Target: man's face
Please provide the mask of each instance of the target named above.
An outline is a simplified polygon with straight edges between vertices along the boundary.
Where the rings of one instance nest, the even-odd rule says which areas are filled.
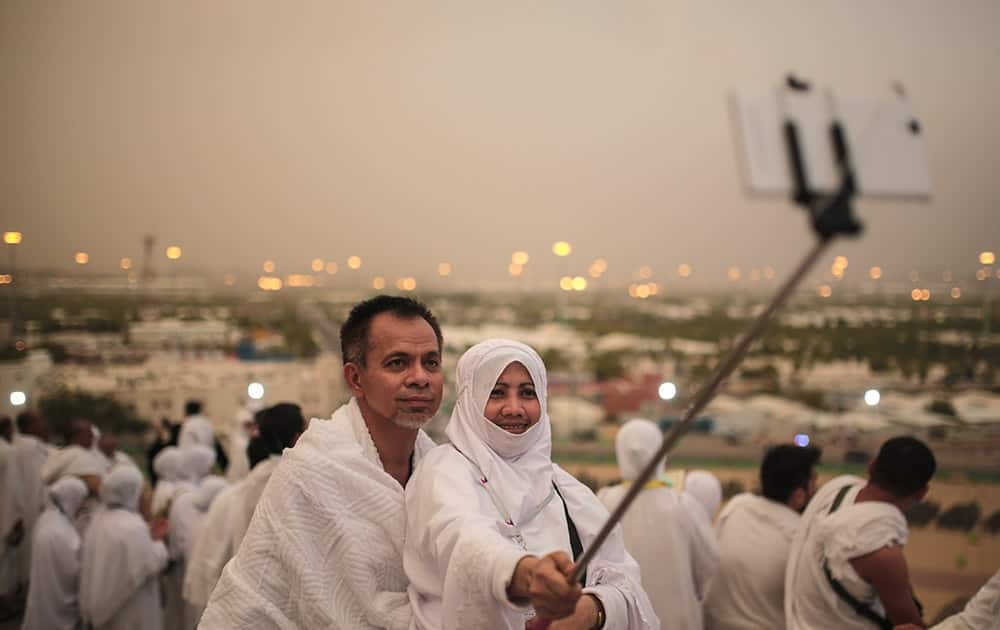
[[[441,403],[443,384],[440,351],[434,329],[422,318],[401,319],[389,313],[381,313],[373,319],[369,330],[365,366],[350,364],[345,368],[348,384],[360,404],[378,417],[402,428],[415,429],[424,426],[436,413]]]
[[[91,423],[86,421],[79,421],[75,427],[74,436],[72,442],[73,443],[89,450],[92,446],[94,441],[94,437]]]
[[[107,457],[113,457],[115,452],[117,449],[117,445],[115,437],[110,435],[104,435],[98,441],[98,448]]]

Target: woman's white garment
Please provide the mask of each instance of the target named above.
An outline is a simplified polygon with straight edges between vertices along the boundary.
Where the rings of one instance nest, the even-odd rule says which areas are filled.
[[[6,540],[20,522],[23,528],[24,504],[23,488],[21,482],[14,449],[5,439],[0,438],[0,595],[6,595],[17,587],[20,574],[20,560],[17,547],[8,547]]]
[[[80,588],[80,606],[82,619],[97,629],[130,630],[159,630],[163,627],[158,575],[167,566],[168,554],[165,543],[152,540],[147,524],[137,513],[139,499],[143,485],[142,473],[131,467],[118,467],[108,474],[101,487],[101,497],[106,509],[97,513],[83,540],[82,568]]]
[[[401,558],[405,527],[403,489],[393,477],[386,473],[356,401],[352,400],[335,412],[331,421],[314,419],[293,448],[286,450],[257,507],[256,514],[236,556],[226,566],[199,625],[200,630],[220,630],[245,627],[320,628],[331,630],[409,630],[412,616],[406,592],[407,582]],[[422,431],[417,436],[413,458],[415,465],[434,444]]]
[[[693,499],[668,487],[660,486],[643,489],[622,519],[625,547],[638,563],[641,569],[643,586],[658,617],[669,622],[669,628],[699,630],[703,628],[702,604],[719,561],[719,555],[714,534],[697,512],[702,509]],[[625,483],[600,490],[598,496],[609,511],[614,510],[628,491],[630,484],[653,457],[661,444],[662,434],[655,424],[647,420],[635,419],[624,424],[616,436],[616,452],[619,468]],[[658,462],[654,480],[662,479],[664,462]]]
[[[718,478],[710,472],[702,470],[696,470],[688,473],[685,477],[683,491],[696,500],[703,509],[710,525],[712,523],[722,501],[722,489]]]
[[[609,515],[590,490],[550,461],[551,429],[546,410],[546,377],[541,358],[529,347],[513,341],[491,340],[474,346],[458,361],[457,400],[446,432],[453,443],[432,450],[406,487],[407,536],[404,548],[404,567],[411,582],[409,590],[416,628],[423,630],[484,628],[521,630],[533,611],[510,603],[505,592],[518,560],[528,554],[541,555],[560,549],[572,556],[566,514],[567,509],[586,548]],[[638,565],[625,551],[621,530],[618,526],[589,565],[585,591],[599,596],[607,612],[607,629],[659,629],[659,623],[640,582]],[[488,397],[502,371],[515,360],[525,366],[533,380],[542,411],[540,421],[521,435],[508,434],[483,416]],[[557,486],[562,499],[552,489]]]
[[[169,446],[159,451],[153,460],[153,469],[157,477],[157,481],[152,495],[151,504],[152,513],[157,514],[164,512],[177,489],[177,484],[181,479],[182,458],[180,448]]]
[[[243,479],[248,475],[250,470],[249,459],[246,451],[248,446],[250,437],[244,428],[247,423],[253,421],[254,415],[249,409],[241,408],[235,416],[233,425],[227,436],[227,455],[229,463],[226,473],[226,478],[231,484]]]
[[[111,457],[110,457],[101,452],[101,456],[104,460],[106,466],[106,470],[109,471],[116,466],[126,465],[136,467],[137,466],[133,458],[123,451],[116,450]]]
[[[49,453],[49,448],[44,442],[31,435],[19,434],[14,437],[13,445],[19,470],[19,481],[23,490],[23,500],[24,538],[18,550],[20,561],[20,574],[22,582],[27,582],[31,572],[31,549],[33,542],[34,528],[45,506],[45,497],[46,493],[41,474]]]
[[[934,626],[932,630],[1000,630],[1000,570],[968,601],[962,612],[951,616]]]
[[[759,628],[785,628],[784,601],[785,573],[790,545],[801,518],[799,514],[784,504],[756,495],[745,493],[732,498],[719,515],[716,525],[721,562],[713,580],[705,606],[706,627],[712,630],[753,630]]]
[[[194,545],[188,557],[183,588],[184,599],[199,610],[204,609],[221,575],[223,568],[236,552],[232,547],[232,535],[228,525],[229,521],[229,511],[237,484],[224,488],[212,502],[195,536]]]
[[[867,484],[864,479],[845,475],[827,482],[810,501],[792,543],[785,578],[785,610],[787,627],[792,630],[803,630],[821,627],[852,629],[869,629],[873,623],[858,614],[834,592],[823,571],[823,559],[827,560],[831,574],[857,599],[867,604],[879,614],[884,615],[884,610],[873,587],[857,574],[849,560],[876,551],[884,547],[905,545],[908,535],[906,520],[901,511],[892,504],[878,501],[855,503],[858,492]],[[854,486],[845,496],[839,509],[832,514],[828,513],[837,493],[845,485]]]
[[[238,550],[244,538],[252,520],[256,508],[271,476],[281,460],[281,455],[272,455],[266,460],[257,464],[246,478],[237,485],[230,501],[228,527],[231,533],[233,554]]]
[[[214,497],[229,484],[221,477],[209,476],[203,479],[195,489],[184,494],[174,501],[168,518],[170,525],[167,541],[167,546],[172,562],[163,582],[166,608],[164,618],[166,627],[194,629],[202,607],[192,607],[183,597],[183,587],[187,565],[202,521]],[[174,626],[167,625],[168,619]]]
[[[195,484],[211,473],[216,461],[216,453],[214,448],[198,445],[180,448],[180,468],[177,473],[179,478]]]
[[[38,520],[35,528],[31,562],[30,582],[22,630],[75,630],[80,620],[78,598],[81,563],[81,541],[73,523],[73,517],[88,494],[88,488],[79,478],[65,476],[48,489],[49,499],[48,506]]]

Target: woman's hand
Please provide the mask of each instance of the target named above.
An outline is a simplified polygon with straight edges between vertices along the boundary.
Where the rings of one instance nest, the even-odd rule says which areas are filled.
[[[582,592],[580,585],[570,583],[567,577],[573,573],[574,565],[565,552],[557,551],[540,558],[527,555],[518,562],[508,590],[508,595],[512,601],[527,601],[535,610],[539,617],[555,620],[564,618],[575,614]]]

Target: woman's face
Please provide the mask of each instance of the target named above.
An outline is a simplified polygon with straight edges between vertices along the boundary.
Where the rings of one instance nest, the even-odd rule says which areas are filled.
[[[539,421],[541,414],[541,407],[532,378],[522,363],[515,362],[508,365],[501,374],[490,393],[483,415],[497,426],[512,434],[522,434]]]

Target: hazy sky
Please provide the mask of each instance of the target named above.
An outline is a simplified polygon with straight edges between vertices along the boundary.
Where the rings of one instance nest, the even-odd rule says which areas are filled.
[[[838,246],[856,274],[874,263],[901,277],[911,269],[953,269],[961,280],[973,277],[978,251],[1000,246],[1000,1],[941,1],[677,2],[658,0],[260,2],[247,0],[91,1],[1,0],[0,9],[0,227],[26,233],[17,258],[27,266],[70,269],[75,250],[89,251],[92,269],[113,270],[121,256],[140,257],[142,235],[155,234],[163,268],[162,246],[180,243],[184,267],[252,273],[266,257],[277,260],[280,272],[306,271],[314,256],[343,262],[350,253],[364,257],[364,275],[431,277],[439,260],[453,263],[455,283],[503,282],[512,250],[525,249],[533,256],[528,272],[537,279],[566,271],[582,274],[595,256],[608,257],[610,278],[624,278],[642,264],[652,266],[658,278],[676,282],[676,264],[687,261],[701,280],[722,279],[729,265],[788,267],[809,244],[805,218],[786,201],[750,199],[744,192],[725,97],[732,86],[769,86],[791,69],[849,95],[880,94],[891,79],[904,82],[924,125],[935,190],[932,204],[858,203],[869,230],[863,239]],[[569,261],[557,261],[548,248],[562,238],[576,248]]]

